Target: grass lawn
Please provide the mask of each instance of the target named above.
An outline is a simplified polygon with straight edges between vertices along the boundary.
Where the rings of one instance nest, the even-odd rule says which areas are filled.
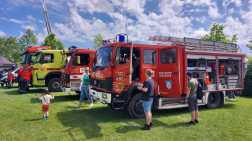
[[[73,108],[78,102],[78,96],[73,96],[63,93],[55,93],[55,100],[52,101],[50,107],[50,119],[45,121],[42,120],[41,101],[37,100],[42,90],[36,89],[32,89],[26,94],[21,95],[17,93],[17,88],[8,89],[0,88],[0,140],[60,140],[58,141],[67,140],[145,140],[173,140],[177,141],[184,140],[212,140],[217,141],[221,140],[225,141],[230,140],[252,140],[252,98],[242,97],[237,96],[238,102],[226,102],[224,106],[220,108],[211,110],[204,107],[199,107],[200,113],[199,124],[188,126],[187,122],[190,120],[190,114],[188,108],[156,111],[153,112],[153,123],[154,125],[151,131],[141,131],[140,129],[145,122],[145,119],[131,119],[125,110],[116,111],[111,109],[107,106],[97,102],[93,107],[89,108],[87,100],[80,109]]]

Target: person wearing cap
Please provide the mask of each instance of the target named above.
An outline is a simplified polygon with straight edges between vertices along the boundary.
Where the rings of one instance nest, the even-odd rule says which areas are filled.
[[[44,89],[43,92],[44,93],[40,95],[38,99],[41,100],[42,100],[42,108],[43,116],[43,120],[48,119],[49,119],[49,112],[50,102],[51,98],[53,101],[54,97],[54,94],[51,95],[53,96],[49,95],[48,96],[49,92],[47,89]],[[45,116],[46,113],[46,118]]]
[[[197,100],[197,91],[198,83],[197,79],[193,78],[193,73],[191,72],[186,72],[186,74],[189,80],[187,83],[187,94],[185,100],[186,103],[188,103],[189,109],[191,113],[191,121],[188,123],[191,124],[195,125],[195,123],[199,123],[198,119],[199,111],[198,113]]]

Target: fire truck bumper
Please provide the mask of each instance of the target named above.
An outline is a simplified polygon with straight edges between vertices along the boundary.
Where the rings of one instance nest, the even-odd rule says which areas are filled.
[[[101,92],[95,91],[97,90],[90,89],[90,95],[92,95],[94,100],[97,101],[98,101],[104,104],[108,104],[111,103],[111,94],[109,93]]]
[[[71,89],[69,88],[64,87],[61,85],[60,87],[63,92],[70,94]]]

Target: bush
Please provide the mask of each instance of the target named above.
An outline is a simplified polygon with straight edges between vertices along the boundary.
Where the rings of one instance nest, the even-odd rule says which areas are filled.
[[[247,57],[249,61],[248,62],[248,66],[246,75],[244,81],[244,91],[243,89],[242,95],[251,96],[252,96],[252,57]]]

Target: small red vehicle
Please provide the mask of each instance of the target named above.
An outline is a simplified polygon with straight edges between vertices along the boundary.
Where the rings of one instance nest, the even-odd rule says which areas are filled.
[[[63,53],[67,55],[67,59],[65,64],[62,66],[61,71],[61,89],[62,91],[68,93],[69,95],[71,91],[75,91],[78,94],[80,94],[81,84],[83,78],[84,70],[87,67],[91,68],[95,54],[96,50],[82,49],[77,49],[76,47],[72,47],[69,51]]]
[[[204,95],[202,100],[198,100],[198,105],[206,105],[210,108],[216,108],[225,103],[225,96],[232,91],[242,90],[244,87],[244,81],[243,62],[244,54],[237,53],[237,45],[232,43],[222,43],[189,38],[178,38],[159,36],[152,37],[148,40],[155,41],[172,42],[172,45],[155,45],[126,43],[125,39],[127,35],[121,34],[116,37],[120,42],[110,43],[102,46],[97,50],[91,74],[91,85],[90,94],[93,96],[94,100],[107,104],[114,109],[122,109],[126,108],[132,118],[140,118],[145,116],[142,105],[141,96],[141,91],[137,90],[137,86],[145,81],[145,72],[148,68],[154,71],[152,75],[154,82],[154,86],[155,94],[152,109],[168,109],[185,107],[189,107],[185,102],[185,97],[187,90],[187,82],[188,80],[185,72],[192,71],[195,78],[197,78],[203,85],[203,91]],[[222,69],[224,64],[225,69],[220,71]]]

